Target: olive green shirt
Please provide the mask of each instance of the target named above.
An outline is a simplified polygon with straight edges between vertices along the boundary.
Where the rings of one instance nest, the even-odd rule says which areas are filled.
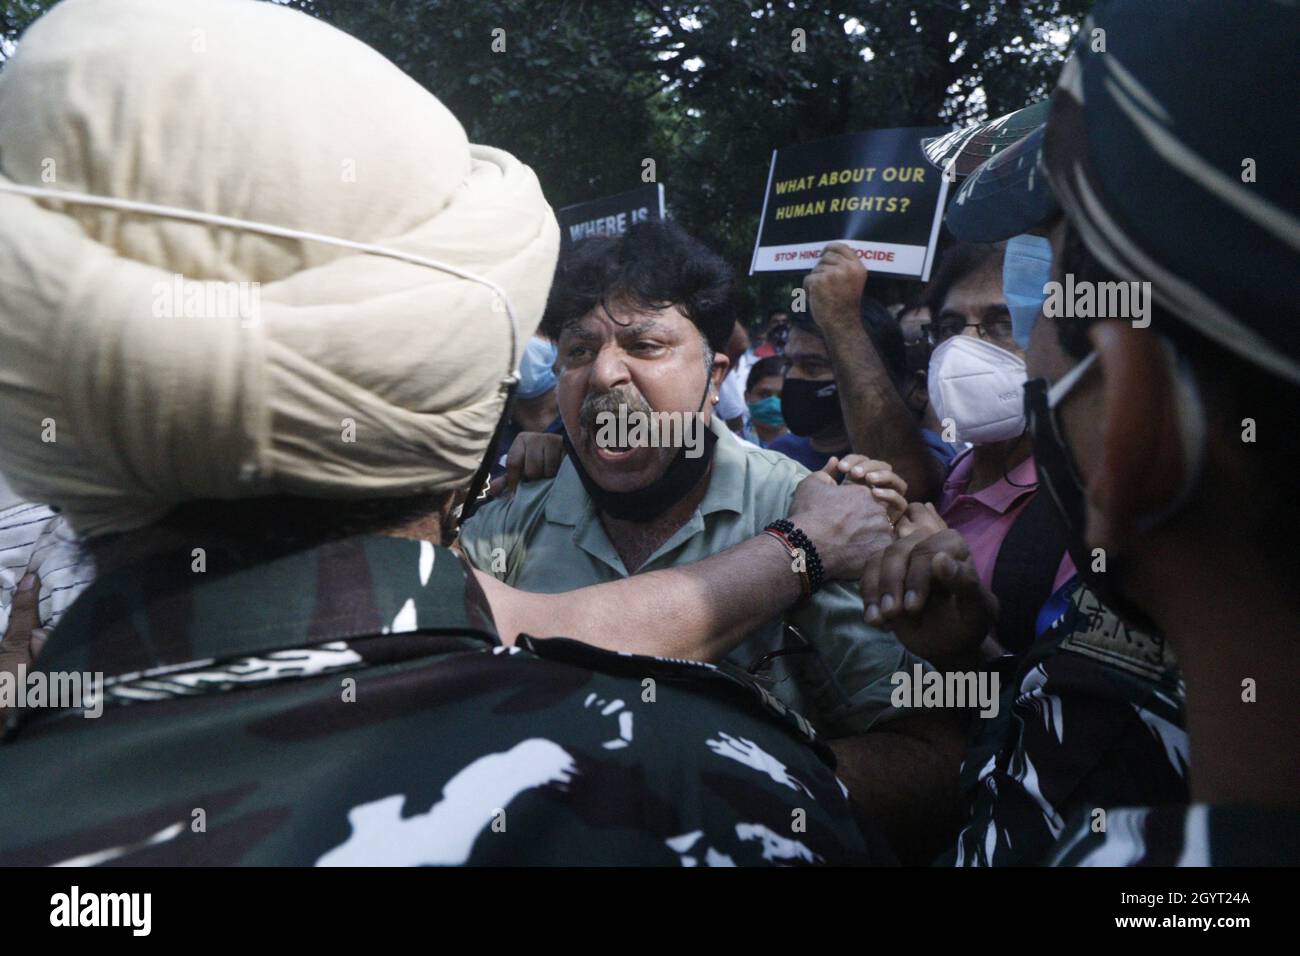
[[[769,662],[756,676],[784,703],[807,716],[823,735],[833,737],[860,733],[898,711],[890,705],[891,674],[910,671],[916,661],[891,634],[865,625],[863,603],[856,587],[829,581],[806,608],[788,612],[785,618],[811,642],[810,652],[783,655]],[[566,457],[555,478],[521,484],[513,496],[487,503],[462,527],[460,545],[473,565],[512,586],[532,592],[557,593],[627,577],[629,573],[607,535],[573,465]],[[796,487],[809,470],[783,454],[740,443],[715,415],[710,426],[719,437],[706,493],[694,514],[637,570],[650,571],[694,563],[759,534],[770,522],[787,516]],[[798,644],[796,636],[785,639],[781,616],[775,616],[728,656],[728,662],[746,669],[768,653]]]

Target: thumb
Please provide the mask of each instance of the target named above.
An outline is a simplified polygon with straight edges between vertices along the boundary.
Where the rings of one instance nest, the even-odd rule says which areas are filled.
[[[512,495],[523,478],[525,461],[525,451],[516,440],[512,445],[507,454],[506,468],[503,478],[503,492],[508,495]]]
[[[38,608],[39,596],[39,577],[34,573],[28,573],[19,582],[10,611],[9,623],[1,645],[6,652],[17,655],[21,658],[29,657],[33,632],[40,627]]]

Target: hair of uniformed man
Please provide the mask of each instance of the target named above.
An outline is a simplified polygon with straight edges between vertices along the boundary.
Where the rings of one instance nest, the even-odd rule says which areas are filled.
[[[178,551],[188,555],[193,548],[204,547],[209,564],[232,572],[349,537],[365,535],[404,537],[442,543],[445,521],[457,492],[439,491],[403,497],[359,500],[321,499],[282,495],[236,500],[201,500],[183,503],[154,524],[134,531],[92,538],[85,542],[101,574],[122,565],[156,554]]]

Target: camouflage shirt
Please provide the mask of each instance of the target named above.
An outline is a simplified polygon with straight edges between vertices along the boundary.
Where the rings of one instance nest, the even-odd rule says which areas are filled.
[[[965,866],[1043,864],[1072,817],[1117,803],[1184,804],[1189,800],[1187,783],[1188,743],[1184,723],[1184,687],[1174,659],[1163,640],[1125,626],[1086,588],[1075,581],[1063,614],[1015,664],[1014,676],[1005,682],[998,715],[983,721],[962,765],[962,789],[970,816],[953,851],[941,862]]]
[[[1052,855],[1051,865],[1079,867],[1175,866],[1184,867],[1219,866],[1300,866],[1300,814],[1293,810],[1196,804],[1177,806],[1109,809],[1103,819],[1091,812],[1072,822]]]
[[[829,753],[804,722],[756,685],[705,664],[613,654],[571,640],[522,638],[516,648],[500,645],[485,599],[465,562],[453,551],[414,541],[368,537],[349,539],[241,570],[222,571],[222,556],[209,553],[205,572],[195,573],[189,553],[146,561],[102,575],[69,610],[37,663],[42,675],[102,672],[102,695],[77,707],[19,709],[0,749],[0,864],[637,864],[702,865],[860,863],[878,858],[854,818]]]

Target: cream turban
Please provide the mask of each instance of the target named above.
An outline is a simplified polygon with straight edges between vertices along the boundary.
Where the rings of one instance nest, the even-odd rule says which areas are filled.
[[[499,382],[515,365],[508,316],[488,286],[432,269],[310,241],[0,192],[0,467],[21,495],[60,506],[80,535],[140,528],[184,500],[289,493],[318,497],[384,497],[459,486],[477,467],[503,406]],[[557,253],[559,230],[532,171],[501,150],[470,145],[460,124],[440,102],[372,49],[307,15],[256,0],[66,0],[30,28],[0,75],[0,181],[172,206],[391,247],[485,278],[505,292],[518,318],[520,350],[540,320]]]

